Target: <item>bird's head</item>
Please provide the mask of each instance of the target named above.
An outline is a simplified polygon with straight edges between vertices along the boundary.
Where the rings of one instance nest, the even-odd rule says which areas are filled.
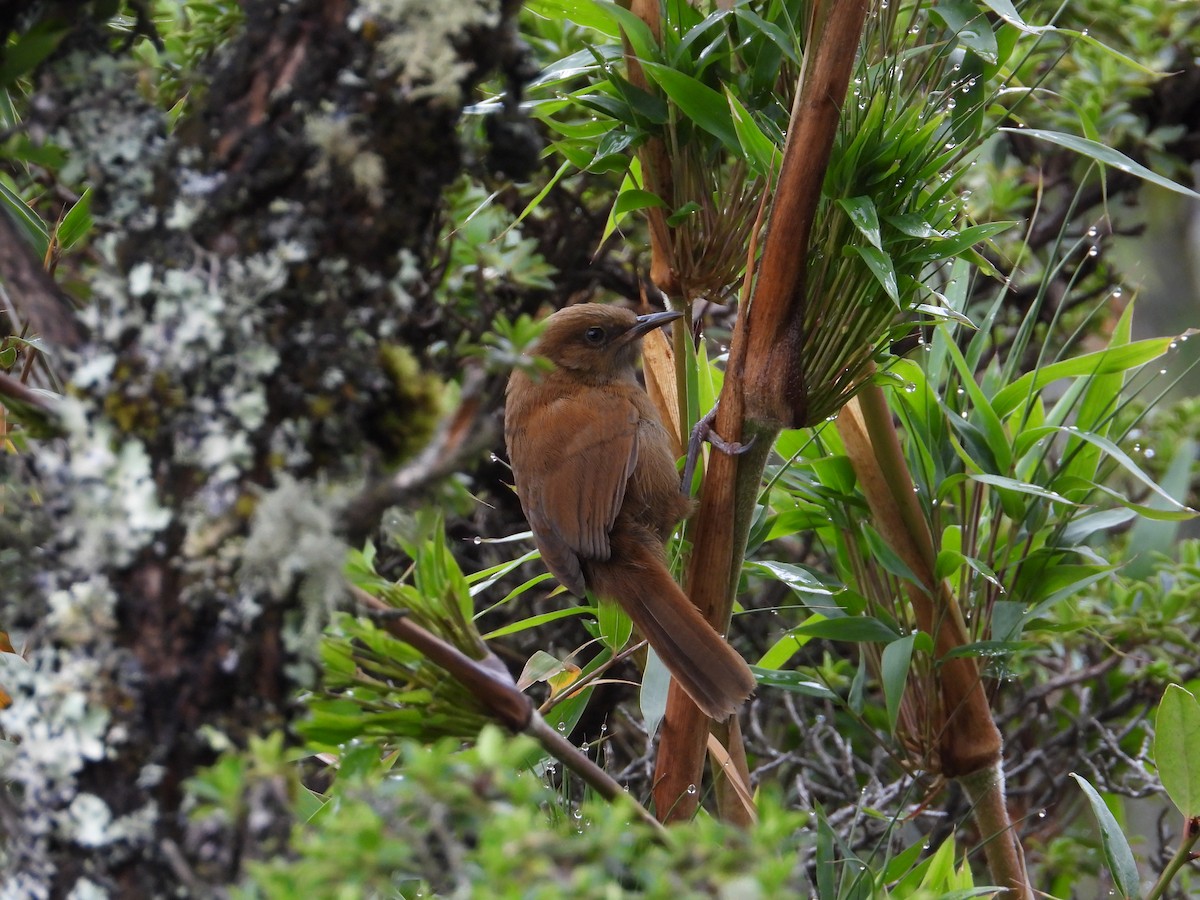
[[[616,378],[632,372],[640,351],[641,339],[646,333],[681,317],[682,312],[670,311],[638,316],[628,309],[600,304],[588,303],[565,308],[554,313],[547,319],[545,329],[532,352],[548,359],[557,367],[585,377]]]

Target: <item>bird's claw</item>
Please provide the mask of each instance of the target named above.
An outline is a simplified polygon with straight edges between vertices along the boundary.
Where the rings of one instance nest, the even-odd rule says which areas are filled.
[[[706,441],[714,447],[727,455],[740,455],[750,449],[754,443],[755,436],[745,443],[737,441],[727,441],[718,434],[713,427],[719,407],[719,403],[699,419],[690,434],[687,455],[681,485],[684,494],[689,494],[693,476],[702,444]]]

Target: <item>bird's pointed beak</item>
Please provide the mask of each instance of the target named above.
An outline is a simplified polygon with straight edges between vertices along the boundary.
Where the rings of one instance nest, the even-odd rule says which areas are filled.
[[[671,310],[638,316],[635,323],[624,336],[624,341],[631,341],[640,338],[650,331],[664,326],[670,322],[683,317],[683,312]]]

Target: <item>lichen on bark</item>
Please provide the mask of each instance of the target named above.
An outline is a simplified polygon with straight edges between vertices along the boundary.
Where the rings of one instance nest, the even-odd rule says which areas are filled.
[[[184,782],[226,742],[237,746],[289,724],[322,616],[336,599],[340,577],[339,506],[375,465],[415,449],[405,430],[429,430],[429,405],[440,402],[434,382],[404,379],[408,318],[419,309],[440,191],[461,168],[454,124],[471,86],[505,54],[511,3],[301,2],[246,4],[243,29],[215,54],[199,108],[176,128],[139,94],[136,69],[96,22],[85,18],[34,75],[29,134],[49,134],[94,189],[94,265],[79,272],[90,295],[80,314],[89,334],[84,346],[60,357],[70,385],[61,413],[66,437],[43,445],[4,476],[20,493],[39,496],[5,525],[38,555],[37,566],[4,562],[3,623],[29,642],[25,663],[6,662],[2,677],[15,702],[0,714],[8,789],[1,797],[3,893],[34,897],[84,892],[122,896],[198,893],[238,879],[243,862],[281,851],[290,832],[284,804],[268,798],[242,822],[197,825],[183,813]],[[404,401],[414,409],[406,421],[387,414]]]

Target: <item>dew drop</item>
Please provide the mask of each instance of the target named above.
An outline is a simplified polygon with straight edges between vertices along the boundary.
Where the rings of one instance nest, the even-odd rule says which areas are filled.
[[[697,788],[695,784],[689,784],[686,790],[689,795],[695,795],[697,792]]]
[[[475,536],[472,540],[473,545],[478,545],[482,544],[482,538],[479,536]]]

